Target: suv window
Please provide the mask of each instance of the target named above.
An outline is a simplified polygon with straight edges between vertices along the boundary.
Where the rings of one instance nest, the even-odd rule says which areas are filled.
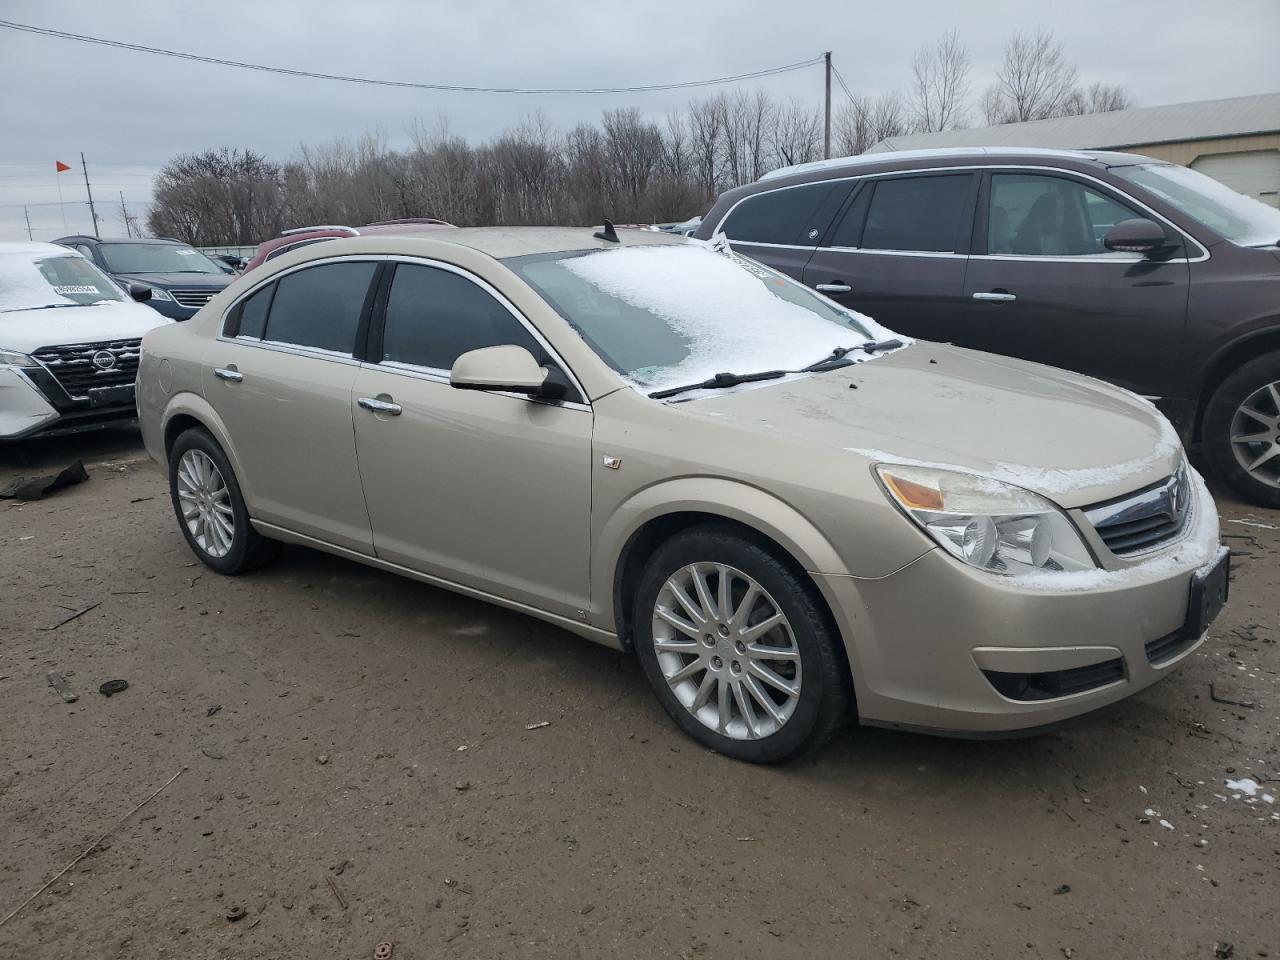
[[[959,175],[921,176],[878,180],[870,201],[861,246],[866,249],[930,252],[956,252],[964,225],[967,199],[972,177],[966,173]]]
[[[782,244],[816,245],[820,231],[826,225],[813,222],[814,218],[835,187],[834,180],[767,192],[746,198],[737,205],[726,220],[722,228],[727,237],[736,241]]]
[[[383,359],[435,369],[449,370],[458,356],[470,350],[499,345],[516,345],[524,347],[542,361],[545,350],[506,307],[474,282],[450,271],[422,265],[400,264],[396,269],[387,300],[383,338]]]
[[[987,248],[989,254],[1037,256],[1083,256],[1110,253],[1103,245],[1103,237],[1113,224],[1141,215],[1126,206],[1079,182],[1061,177],[1031,174],[994,173],[991,177]]]
[[[268,309],[277,284],[271,283],[238,303],[229,316],[225,332],[227,336],[237,336],[261,339],[264,332]]]
[[[377,266],[374,262],[344,262],[313,266],[287,275],[278,280],[276,292],[269,311],[264,339],[350,355],[354,350],[356,332],[370,284]]]

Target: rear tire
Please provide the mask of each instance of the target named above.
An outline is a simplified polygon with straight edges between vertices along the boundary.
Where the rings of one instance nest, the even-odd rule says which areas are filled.
[[[814,585],[786,559],[728,526],[710,524],[685,530],[658,547],[639,578],[632,626],[638,658],[659,701],[684,732],[708,748],[749,763],[780,763],[817,749],[853,717],[850,676],[836,631]]]
[[[249,571],[273,559],[278,554],[279,544],[264,537],[252,528],[245,503],[230,463],[218,443],[204,428],[192,427],[178,436],[169,453],[169,479],[172,504],[181,530],[191,549],[205,565],[222,574],[235,575]]]
[[[1202,447],[1215,475],[1233,488],[1249,502],[1280,509],[1280,352],[1273,352],[1250,361],[1231,374],[1220,384],[1207,405],[1202,426]]]

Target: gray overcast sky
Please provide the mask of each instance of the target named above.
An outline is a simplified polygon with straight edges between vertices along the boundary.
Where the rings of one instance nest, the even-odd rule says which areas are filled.
[[[764,3],[759,0],[633,0],[626,2],[459,0],[260,0],[256,3],[141,1],[108,4],[91,0],[5,0],[0,17],[24,23],[218,57],[325,72],[424,82],[545,87],[616,86],[711,78],[800,61],[828,49],[855,93],[907,89],[912,52],[954,26],[972,54],[975,92],[989,83],[1009,32],[1043,27],[1052,30],[1080,69],[1081,79],[1124,83],[1141,106],[1280,91],[1280,0],[1202,0],[1029,2],[1025,0]],[[117,204],[105,212],[104,232],[118,234],[118,190],[143,213],[153,171],[176,153],[219,147],[250,147],[282,160],[300,145],[379,128],[394,147],[406,143],[405,127],[416,115],[431,123],[446,113],[453,131],[477,141],[539,109],[559,128],[595,118],[603,109],[632,104],[655,116],[717,89],[605,96],[529,96],[401,91],[243,71],[0,29],[0,239],[25,239],[22,204],[58,201],[54,159],[76,164],[61,176],[67,225],[73,231],[90,229],[78,156],[87,153],[96,200]],[[818,67],[750,83],[781,97],[798,96],[820,104],[822,75]],[[62,209],[45,204],[30,208],[36,240],[63,233]]]

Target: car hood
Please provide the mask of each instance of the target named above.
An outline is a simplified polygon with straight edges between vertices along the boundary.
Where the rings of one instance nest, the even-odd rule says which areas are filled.
[[[172,322],[154,310],[131,301],[110,301],[94,305],[14,311],[0,314],[0,348],[28,353],[41,347],[122,339],[140,338],[149,330]]]
[[[173,287],[199,289],[221,290],[237,278],[229,275],[182,273],[130,273],[128,274],[115,274],[118,278],[166,288]]]
[[[1151,404],[1124,390],[1087,377],[1041,365],[945,345],[923,342],[843,369],[705,397],[682,405],[685,411],[768,434],[824,444],[869,462],[904,462],[955,469],[995,478],[1036,492],[1067,508],[1097,503],[1159,481],[1175,471],[1184,453],[1174,428]]]

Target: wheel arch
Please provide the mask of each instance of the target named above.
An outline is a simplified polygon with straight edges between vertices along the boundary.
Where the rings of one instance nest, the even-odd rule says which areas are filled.
[[[163,444],[164,462],[166,466],[174,443],[182,432],[193,427],[199,427],[208,431],[219,445],[231,464],[246,504],[253,504],[251,487],[238,459],[224,423],[210,404],[198,394],[185,392],[175,394],[166,406],[161,423],[161,433]]]
[[[1230,374],[1244,364],[1269,352],[1280,352],[1280,317],[1272,317],[1264,328],[1253,331],[1230,342],[1217,350],[1209,359],[1198,391],[1192,439],[1199,442],[1202,438],[1203,422],[1209,403],[1217,389]]]
[[[631,648],[632,585],[637,581],[647,559],[658,545],[683,530],[704,523],[726,523],[738,529],[746,536],[774,550],[813,586],[826,607],[837,636],[841,633],[835,611],[835,598],[829,594],[824,577],[812,575],[848,573],[834,547],[810,521],[792,507],[762,490],[732,481],[708,478],[688,478],[663,482],[637,493],[614,512],[596,542],[612,548],[599,550],[602,558],[593,571],[593,581],[608,588],[600,590],[601,624],[613,626],[623,648]]]

